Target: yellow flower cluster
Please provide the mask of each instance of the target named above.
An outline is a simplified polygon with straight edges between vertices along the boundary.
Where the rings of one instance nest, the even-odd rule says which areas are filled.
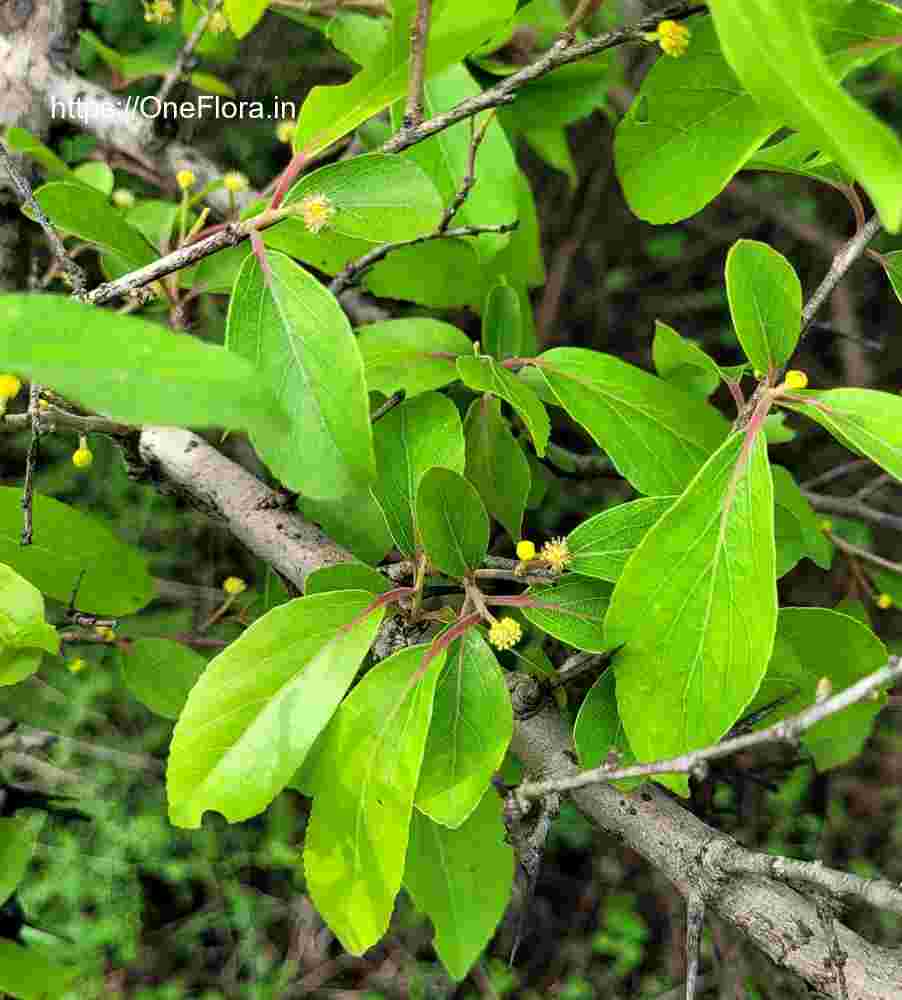
[[[222,588],[225,593],[230,596],[236,596],[244,592],[247,588],[246,582],[241,578],[234,576],[229,576],[223,583]]]
[[[664,53],[673,57],[681,57],[687,52],[691,35],[690,29],[684,24],[673,20],[665,20],[659,23],[655,37]]]
[[[72,456],[72,461],[76,468],[81,469],[89,468],[93,462],[93,454],[87,446],[87,439],[83,434],[80,438],[79,446]]]
[[[196,182],[196,175],[190,170],[184,169],[177,172],[176,177],[176,181],[180,189],[185,192],[191,189]]]
[[[286,144],[290,144],[293,140],[296,128],[294,121],[283,121],[277,126],[276,135],[279,141]]]
[[[808,383],[808,378],[806,372],[799,370],[791,370],[786,372],[784,383],[786,388],[794,390],[807,388]]]
[[[559,573],[573,560],[565,537],[555,537],[543,545],[540,554],[541,559],[547,563],[552,570]]]
[[[508,617],[492,622],[488,637],[491,644],[501,650],[507,650],[512,648],[522,639],[522,628],[516,620]]]
[[[149,23],[153,23],[162,24],[171,22],[176,12],[174,3],[170,0],[144,0],[144,19]]]
[[[228,21],[225,15],[222,11],[216,11],[211,18],[208,27],[211,32],[215,34],[220,34],[226,31],[228,27]]]
[[[305,225],[310,232],[317,234],[325,228],[335,214],[335,207],[331,200],[323,193],[311,193],[300,201],[299,210]]]
[[[880,593],[876,599],[877,606],[882,610],[887,610],[893,606],[893,598],[888,593]]]
[[[246,175],[237,171],[232,171],[225,174],[223,178],[223,182],[226,190],[232,193],[239,193],[247,190],[249,186],[249,181]]]
[[[2,374],[0,377],[0,398],[4,401],[14,398],[20,392],[22,385],[21,381],[17,376],[10,374]]]

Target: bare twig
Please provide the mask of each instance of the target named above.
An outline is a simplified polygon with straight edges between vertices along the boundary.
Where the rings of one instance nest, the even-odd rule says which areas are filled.
[[[875,237],[882,227],[879,217],[875,213],[834,256],[830,269],[818,287],[805,304],[802,315],[801,331],[804,335],[818,311],[855,261],[863,254],[869,242]]]
[[[417,9],[411,26],[410,39],[410,70],[407,101],[403,121],[402,132],[422,124],[424,109],[424,94],[426,54],[428,46],[432,4],[431,0],[417,0]]]
[[[897,574],[902,574],[902,564],[884,558],[864,548],[849,542],[832,532],[826,532],[828,538],[840,551]]]
[[[564,30],[563,35],[568,38],[573,39],[579,27],[599,10],[604,0],[579,0],[573,13],[569,19]]]
[[[854,459],[833,467],[801,484],[802,489],[812,489],[817,486],[822,486],[860,470],[873,464],[870,459]]]
[[[38,410],[41,434],[50,433],[60,428],[70,429],[84,434],[93,433],[101,433],[116,438],[124,438],[136,433],[139,428],[116,422],[100,416],[85,416],[71,413],[51,405]],[[31,410],[25,413],[4,415],[0,420],[0,432],[17,432],[28,429],[32,426]]]
[[[46,236],[56,259],[70,281],[75,293],[81,295],[86,287],[86,278],[84,270],[72,260],[62,241],[34,196],[29,182],[19,171],[3,142],[0,142],[0,158],[3,162],[15,188],[24,205],[28,207],[35,221],[40,225]]]
[[[794,716],[786,718],[767,728],[730,739],[709,747],[688,752],[678,757],[621,768],[612,768],[606,765],[583,771],[567,778],[523,783],[517,789],[518,799],[525,800],[539,798],[550,793],[571,791],[597,783],[663,774],[691,773],[703,770],[709,761],[718,759],[749,749],[772,743],[795,743],[803,733],[819,722],[863,700],[877,690],[902,676],[902,659],[893,656],[887,665],[833,696],[817,703]]]
[[[481,125],[475,127],[475,118],[471,118],[471,136],[468,154],[467,170],[460,186],[446,210],[437,230],[438,233],[446,233],[453,219],[465,202],[476,181],[475,164],[479,149],[494,116],[493,112],[486,116]]]
[[[867,506],[855,498],[835,497],[811,492],[807,490],[802,490],[803,494],[817,511],[861,519],[880,526],[902,531],[902,517]]]
[[[35,382],[31,382],[29,390],[29,402],[27,415],[31,431],[31,436],[26,458],[26,465],[21,505],[23,510],[23,527],[21,535],[21,546],[29,546],[33,542],[33,502],[35,477],[40,450],[41,425],[40,416],[40,404],[41,386]]]
[[[700,956],[702,936],[704,926],[705,906],[704,898],[700,894],[692,892],[686,899],[686,971],[685,994],[686,1000],[696,1000],[696,995],[699,973]]]
[[[175,63],[163,80],[157,98],[161,105],[166,100],[175,84],[183,75],[187,65],[208,27],[214,15],[221,7],[224,0],[209,0],[208,8],[199,17],[191,33],[178,53]]]
[[[396,250],[416,245],[439,238],[472,237],[487,233],[498,234],[511,232],[518,227],[518,222],[496,225],[464,226],[442,232],[436,231],[413,239],[384,244],[351,262],[335,276],[329,286],[330,292],[337,297],[353,285],[370,268]]]
[[[613,468],[611,461],[606,455],[583,455],[549,442],[546,449],[546,457],[549,462],[563,472],[590,478],[610,473]]]

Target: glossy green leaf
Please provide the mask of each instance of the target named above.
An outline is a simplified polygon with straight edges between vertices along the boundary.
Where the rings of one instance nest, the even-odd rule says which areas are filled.
[[[36,137],[30,132],[20,127],[8,127],[3,134],[3,140],[8,149],[12,152],[27,155],[38,162],[51,179],[63,179],[71,181],[74,175],[70,167]]]
[[[238,48],[237,40],[231,30],[217,32],[205,31],[194,50],[198,55],[207,56],[219,62],[228,62],[235,58]],[[189,38],[197,22],[202,15],[204,0],[185,0],[182,6],[181,30],[185,39]]]
[[[606,762],[612,752],[617,755],[617,767],[627,767],[637,762],[631,750],[617,706],[614,669],[608,668],[596,681],[583,700],[574,727],[573,734],[580,765],[584,768],[595,768]]]
[[[0,907],[4,904],[25,876],[37,844],[38,830],[30,819],[23,817],[0,817]]]
[[[661,496],[680,493],[727,434],[727,424],[723,417],[705,402],[613,356],[578,348],[556,348],[542,354],[538,360],[539,370],[560,403],[610,457],[620,474],[644,495]]]
[[[463,474],[465,466],[465,448],[462,425],[457,409],[447,397],[430,392],[405,401],[393,409],[375,425],[374,435],[379,475],[371,491],[382,510],[394,541],[403,554],[410,556],[415,552],[417,541],[415,524],[416,494],[423,476],[431,467],[441,467]]]
[[[526,426],[533,440],[536,452],[540,457],[544,456],[550,434],[550,421],[544,405],[530,386],[490,358],[482,357],[462,357],[457,359],[457,368],[461,378],[467,386],[479,392],[489,392],[508,402],[515,410]]]
[[[666,323],[656,320],[653,347],[653,359],[658,375],[662,378],[686,392],[706,398],[712,394],[720,384],[721,374],[717,363],[693,341],[683,337]]]
[[[97,161],[89,161],[76,167],[73,172],[74,176],[80,181],[107,197],[112,193],[115,179],[112,169],[105,163]]]
[[[210,663],[192,690],[174,731],[167,770],[167,786],[170,818],[176,826],[198,828],[205,810],[217,810],[234,823],[260,813],[285,786],[297,771],[318,734],[326,725],[350,685],[384,617],[382,608],[362,617],[374,596],[360,590],[298,598],[275,608],[257,620]]]
[[[378,391],[388,396],[403,388],[408,399],[426,391],[440,388],[459,378],[454,360],[456,356],[472,354],[473,344],[460,330],[448,323],[424,317],[389,320],[368,325],[358,329],[358,345],[363,358],[366,382],[369,391]]]
[[[269,0],[224,0],[224,10],[234,34],[241,39],[252,30],[264,15],[269,4]]]
[[[103,522],[56,500],[36,493],[33,499],[34,535],[32,546],[20,546],[22,524],[21,489],[13,487],[0,487],[0,561],[5,562],[46,595],[67,604],[78,582],[77,608],[91,613],[116,617],[131,614],[148,604],[154,595],[154,585],[144,558],[139,552],[116,538]]]
[[[902,250],[881,254],[878,262],[882,265],[893,290],[897,298],[902,302]]]
[[[55,629],[46,622],[44,616],[44,599],[39,590],[7,565],[0,563],[0,686],[15,684],[34,673],[40,665],[44,651],[55,654],[59,651],[59,638]]]
[[[618,705],[632,749],[641,761],[665,758],[716,742],[729,730],[756,693],[771,654],[777,611],[775,570],[773,486],[763,436],[758,435],[747,454],[743,450],[744,434],[732,434],[709,460],[668,512],[652,527],[628,561],[615,588],[604,628],[609,644],[626,643],[615,659]],[[681,794],[687,794],[687,780],[681,776],[660,779]]]
[[[416,498],[416,518],[420,541],[433,566],[441,572],[460,579],[482,565],[487,552],[490,532],[489,518],[476,488],[461,475],[449,469],[437,467],[428,470],[420,481]]]
[[[125,213],[128,223],[142,234],[154,248],[161,249],[165,246],[171,247],[171,240],[179,212],[179,206],[172,202],[153,199],[140,201]],[[211,261],[219,259],[223,253],[228,254],[239,249],[245,253],[249,250],[246,245],[239,248],[230,248],[205,259]]]
[[[490,289],[483,312],[481,345],[483,350],[499,361],[518,356],[522,349],[522,322],[520,298],[516,291],[502,280]]]
[[[673,506],[676,496],[644,498],[614,506],[585,520],[566,537],[572,560],[568,567],[574,574],[616,582],[633,551],[654,524]]]
[[[320,568],[309,574],[304,581],[305,596],[344,590],[362,590],[375,595],[383,593],[390,589],[391,584],[388,579],[371,566],[356,562],[344,562]]]
[[[575,191],[578,183],[578,174],[569,143],[567,129],[561,126],[525,128],[521,133],[524,140],[541,159],[550,166],[566,175],[570,183],[571,191]]]
[[[521,132],[539,124],[544,128],[559,128],[584,118],[607,103],[608,89],[612,82],[612,66],[616,67],[616,62],[606,53],[562,67],[519,88],[515,103],[500,109],[499,114],[504,125]]]
[[[155,261],[159,255],[138,230],[130,225],[103,193],[80,183],[51,182],[35,191],[35,198],[44,212],[57,228],[116,256],[130,269],[137,269]]]
[[[261,457],[286,486],[316,499],[331,499],[363,491],[375,478],[375,460],[362,358],[348,321],[336,299],[315,278],[282,253],[266,252],[267,272],[253,256],[241,268],[230,303],[226,343],[231,351],[254,363],[291,419],[291,431],[285,435],[251,435]]]
[[[810,504],[804,496],[792,475],[784,467],[773,465],[772,470],[776,515],[779,520],[781,512],[795,523],[800,542],[800,557],[806,556],[822,569],[826,570],[830,568],[833,554],[832,547],[820,527],[820,521]],[[778,570],[778,577],[782,575]]]
[[[325,229],[315,234],[317,239],[327,241],[330,233],[378,244],[412,239],[435,230],[442,219],[443,207],[439,193],[430,177],[415,163],[402,157],[371,153],[324,166],[304,176],[291,188],[285,199],[284,205],[298,204],[310,195],[323,196],[329,200],[334,212],[329,218]]]
[[[133,695],[153,713],[171,719],[177,719],[184,707],[190,691],[207,666],[207,661],[193,650],[181,643],[162,638],[141,638],[131,643],[122,660],[122,674],[124,683]]]
[[[262,384],[250,364],[221,347],[207,344],[136,317],[123,316],[63,297],[38,294],[0,295],[0,354],[7,369],[27,375],[91,409],[128,423],[243,428],[273,434],[286,431],[289,422],[269,388]]]
[[[485,394],[472,403],[465,419],[464,428],[466,443],[466,476],[476,487],[490,515],[502,524],[512,540],[519,540],[526,503],[530,493],[531,475],[528,460],[511,432],[508,421],[501,416],[501,400]]]
[[[435,929],[434,948],[453,979],[462,980],[480,956],[494,933],[510,899],[515,865],[513,850],[505,838],[500,799],[490,788],[467,821],[457,829],[449,829],[414,811],[404,875],[404,885],[418,909],[429,917]]]
[[[902,481],[902,396],[866,389],[846,388],[825,391],[807,390],[794,391],[791,400],[781,401],[781,405],[807,416],[823,426],[846,447],[870,458],[898,480]]]
[[[902,224],[902,192],[898,180],[902,159],[902,145],[896,135],[838,84],[817,39],[812,16],[819,8],[803,1],[787,5],[783,0],[753,0],[739,5],[729,0],[715,0],[709,4],[723,53],[741,81],[766,112],[815,140],[854,176],[871,197],[887,230],[897,232]]]
[[[541,603],[540,607],[523,607],[523,614],[531,624],[563,642],[582,650],[599,653],[612,649],[618,643],[609,641],[603,626],[604,619],[609,607],[612,589],[607,583],[568,574],[555,584],[533,586],[527,591],[530,597]]]
[[[801,326],[802,293],[800,281],[793,267],[783,256],[766,244],[751,240],[740,240],[731,247],[727,257],[725,278],[731,314],[736,333],[746,355],[756,370],[766,373],[782,367],[792,355],[799,338]]]
[[[469,818],[490,785],[492,775],[500,767],[511,739],[513,724],[511,702],[503,674],[494,653],[477,630],[471,629],[449,647],[447,663],[436,688],[434,706],[415,803],[418,809],[443,826],[457,828]]]
[[[806,135],[794,134],[779,142],[762,148],[744,164],[742,169],[787,173],[819,180],[834,186],[838,186],[850,183],[850,179],[831,157],[821,151],[819,142]]]
[[[410,301],[434,308],[482,307],[486,278],[481,258],[472,240],[455,238],[429,241],[412,247],[405,247],[395,251],[365,274],[363,284],[367,290],[380,297]]]
[[[299,498],[299,508],[307,519],[321,526],[329,537],[365,563],[378,564],[394,545],[383,510],[369,491],[349,495],[335,500],[315,500],[304,497]]]
[[[424,655],[429,647],[422,645],[404,648],[371,670],[344,701],[330,726],[318,761],[313,808],[305,839],[304,862],[306,880],[314,905],[347,950],[360,955],[385,933],[402,880],[413,807],[432,711],[436,684],[446,656],[443,651],[423,668]]]
[[[71,984],[83,974],[80,969],[60,964],[45,951],[34,946],[25,947],[5,938],[0,938],[0,991],[21,1000],[51,1000],[64,995]]]
[[[313,88],[302,106],[294,143],[295,147],[310,156],[327,147],[406,94],[409,75],[409,58],[407,53],[397,51],[388,37],[384,46],[348,84]],[[428,76],[432,77],[473,50],[514,12],[514,0],[503,0],[499,3],[478,7],[446,4],[432,20],[429,41]]]
[[[800,712],[814,704],[818,682],[823,676],[830,679],[833,695],[885,665],[888,658],[886,648],[868,627],[848,615],[824,608],[782,608],[779,613],[773,654],[752,709],[764,707],[779,699],[784,699],[775,710],[762,719],[757,728],[766,728],[783,718]],[[860,753],[870,733],[874,719],[886,701],[886,695],[882,693],[876,701],[863,701],[817,724],[802,735],[802,743],[812,754],[818,770],[824,770],[844,764]]]

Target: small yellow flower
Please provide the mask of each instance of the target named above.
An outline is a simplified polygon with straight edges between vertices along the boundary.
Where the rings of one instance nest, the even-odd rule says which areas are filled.
[[[122,209],[131,209],[135,204],[135,198],[133,193],[126,189],[119,188],[113,191],[112,196],[112,200],[115,206]]]
[[[882,610],[887,610],[893,606],[893,598],[889,594],[885,593],[880,593],[876,599],[877,606]]]
[[[824,533],[830,533],[833,529],[833,522],[829,519],[822,519],[818,525],[819,530]]]
[[[277,126],[276,135],[279,141],[286,144],[290,144],[293,140],[296,129],[295,123],[291,121],[283,121]]]
[[[235,193],[246,191],[249,186],[249,179],[242,173],[235,170],[224,175],[223,180],[225,188],[230,192]]]
[[[78,449],[72,454],[72,461],[76,468],[83,469],[89,468],[93,462],[93,454],[87,446],[87,438],[81,434]]]
[[[489,632],[489,642],[498,649],[505,650],[513,648],[522,638],[522,628],[516,620],[508,616],[492,623]]]
[[[540,555],[543,560],[556,572],[562,572],[565,567],[572,561],[572,555],[569,550],[568,544],[566,539],[562,537],[556,537],[543,545]]]
[[[335,213],[335,206],[327,196],[321,193],[311,193],[301,200],[299,208],[302,219],[310,232],[317,234],[326,227]]]
[[[175,7],[172,0],[144,0],[144,17],[146,22],[160,24],[169,23],[173,19],[175,12]]]
[[[798,370],[790,370],[785,374],[784,385],[789,389],[803,389],[807,387],[808,383],[808,378],[805,372]]]
[[[533,542],[529,540],[523,539],[517,543],[516,552],[518,559],[525,562],[535,558],[536,552],[536,548]]]
[[[247,584],[243,579],[233,576],[229,576],[223,583],[222,588],[225,593],[230,596],[236,596],[244,592],[247,588]]]
[[[222,11],[217,11],[212,16],[209,22],[208,27],[211,32],[215,34],[220,34],[226,31],[228,27],[228,21],[225,15]]]
[[[6,400],[14,398],[21,390],[22,384],[19,378],[11,374],[2,374],[0,377],[0,398]]]
[[[176,180],[179,187],[183,192],[190,190],[196,184],[196,176],[191,170],[185,169],[179,171],[176,175]]]
[[[656,39],[664,53],[673,57],[681,57],[687,52],[691,35],[690,29],[685,24],[672,20],[664,20],[657,26]]]
[[[115,634],[114,629],[108,626],[103,626],[99,625],[95,627],[95,634],[105,642],[113,642],[115,639]]]
[[[823,676],[817,682],[815,698],[816,702],[821,702],[827,699],[832,693],[832,682],[828,676]]]
[[[68,660],[66,666],[71,673],[76,674],[85,669],[88,665],[87,661],[79,656]]]

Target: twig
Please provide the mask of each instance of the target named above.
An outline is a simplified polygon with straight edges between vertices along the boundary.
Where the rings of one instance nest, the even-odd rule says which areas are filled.
[[[546,449],[546,457],[549,462],[563,472],[588,478],[600,476],[610,472],[613,467],[610,459],[605,455],[583,455],[549,442]]]
[[[855,261],[863,254],[869,242],[875,237],[882,227],[879,217],[875,213],[834,256],[829,271],[803,308],[801,328],[802,335],[804,335],[818,311]]]
[[[208,8],[200,15],[190,35],[177,55],[175,63],[162,82],[157,98],[161,105],[166,100],[175,84],[182,76],[188,63],[206,31],[213,16],[221,8],[223,0],[209,0]]]
[[[442,234],[446,233],[454,217],[466,201],[476,181],[475,166],[478,151],[495,114],[490,113],[479,127],[475,128],[475,118],[470,118],[471,128],[471,136],[468,154],[467,170],[460,187],[456,192],[450,204],[446,209],[442,220],[437,229],[438,233]]]
[[[52,432],[60,428],[70,429],[81,433],[101,433],[116,438],[123,438],[137,433],[139,428],[116,422],[100,416],[85,416],[71,413],[51,405],[37,411],[42,434]],[[29,429],[32,425],[32,417],[30,412],[4,415],[0,420],[0,433],[5,432],[13,433]]]
[[[849,542],[832,532],[826,532],[827,538],[841,551],[897,574],[902,574],[902,564],[891,561]]]
[[[528,582],[531,576],[546,582],[555,580],[560,577],[551,570],[543,567],[532,567],[527,574],[517,574],[516,571],[520,561],[503,557],[489,556],[485,558],[485,567],[489,570],[505,572],[506,576],[494,578],[513,579]],[[484,570],[476,570],[477,575],[482,574]]]
[[[705,902],[701,895],[693,892],[688,895],[686,901],[686,969],[685,996],[686,1000],[695,1000],[699,973],[700,955],[705,912]]]
[[[50,244],[52,250],[60,266],[68,277],[75,293],[80,296],[86,288],[86,276],[84,270],[72,260],[62,241],[34,196],[29,182],[18,170],[4,143],[0,141],[0,156],[21,200],[29,209],[35,220],[42,228]]]
[[[752,748],[776,742],[796,743],[801,734],[819,722],[866,698],[873,692],[902,676],[902,658],[892,657],[887,665],[833,696],[817,703],[794,716],[784,719],[765,729],[723,741],[707,748],[691,751],[674,758],[614,769],[605,765],[578,773],[566,778],[522,783],[515,794],[522,801],[539,798],[550,793],[571,791],[597,783],[662,774],[690,773],[704,771],[708,761],[719,759]]]
[[[858,502],[862,502],[876,492],[880,491],[886,486],[891,484],[896,481],[894,477],[888,473],[882,473],[866,484],[853,495],[852,499]]]
[[[818,897],[816,901],[817,912],[822,926],[830,941],[830,948],[829,959],[835,973],[835,979],[840,988],[840,1000],[849,1000],[848,986],[845,974],[845,965],[848,959],[848,955],[842,948],[839,942],[836,927],[836,915],[829,899]]]
[[[335,276],[329,286],[329,291],[337,297],[349,288],[370,268],[396,250],[440,238],[472,237],[487,233],[501,234],[510,232],[517,228],[518,222],[496,225],[477,225],[460,227],[442,232],[438,230],[413,239],[384,244],[351,262]]]
[[[424,93],[426,53],[428,47],[432,0],[417,0],[417,9],[411,26],[410,41],[410,65],[409,86],[406,107],[403,121],[402,132],[422,124],[424,109]]]
[[[835,497],[814,493],[803,489],[802,493],[815,509],[821,512],[836,514],[865,520],[880,526],[902,531],[902,517],[870,507],[853,498]]]
[[[553,682],[553,687],[558,687],[570,682],[586,673],[593,672],[597,665],[605,659],[607,654],[596,654],[585,652],[577,652],[569,657],[558,669],[557,676]]]
[[[834,467],[800,484],[803,490],[810,490],[817,486],[822,486],[873,464],[870,459],[855,459]]]
[[[370,419],[371,424],[375,424],[405,399],[407,391],[402,389],[397,391],[391,396],[372,413]]]
[[[23,527],[21,535],[21,546],[29,546],[33,542],[33,501],[36,471],[40,450],[41,423],[40,418],[40,404],[41,386],[35,382],[31,382],[29,390],[29,402],[27,415],[31,431],[31,436],[26,458],[26,464],[21,504],[23,511]]]
[[[563,32],[563,36],[568,38],[573,39],[580,25],[594,15],[600,8],[604,0],[579,0],[579,1]]]

